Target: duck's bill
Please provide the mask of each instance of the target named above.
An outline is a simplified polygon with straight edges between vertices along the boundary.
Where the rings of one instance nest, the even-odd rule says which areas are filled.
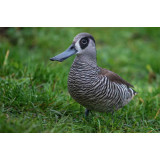
[[[54,57],[50,58],[51,61],[57,61],[61,62],[73,55],[77,53],[77,51],[74,46],[73,43],[69,48],[60,54]]]

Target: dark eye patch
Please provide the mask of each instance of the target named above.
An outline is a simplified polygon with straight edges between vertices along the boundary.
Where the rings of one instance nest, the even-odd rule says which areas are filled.
[[[86,36],[85,38],[82,38],[79,43],[81,48],[82,49],[86,48],[88,46],[89,40]]]

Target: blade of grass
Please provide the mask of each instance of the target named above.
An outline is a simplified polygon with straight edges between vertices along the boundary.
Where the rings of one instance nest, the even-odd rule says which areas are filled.
[[[8,49],[7,51],[4,59],[3,66],[3,67],[7,65],[7,63],[10,51]]]

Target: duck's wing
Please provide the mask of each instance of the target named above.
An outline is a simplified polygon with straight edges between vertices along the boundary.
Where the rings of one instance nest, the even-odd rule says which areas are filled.
[[[129,88],[130,87],[135,87],[129,83],[120,77],[120,76],[113,72],[106,69],[100,68],[99,67],[100,71],[99,74],[107,77],[107,79],[108,77],[110,81],[113,82],[120,84],[124,84],[125,85]]]

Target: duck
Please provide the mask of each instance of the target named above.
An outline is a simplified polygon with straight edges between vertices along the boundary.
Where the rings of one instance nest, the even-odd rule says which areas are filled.
[[[108,113],[109,112],[113,113],[117,110],[128,104],[133,98],[137,93],[133,88],[135,88],[130,83],[123,79],[117,74],[109,70],[102,68],[97,65],[96,47],[96,43],[94,38],[91,34],[87,33],[80,33],[75,36],[71,45],[63,52],[49,59],[52,61],[57,61],[61,62],[73,55],[77,55],[76,56],[70,69],[68,80],[68,89],[69,93],[73,99],[86,108],[85,113],[86,118],[90,111],[104,112]]]

